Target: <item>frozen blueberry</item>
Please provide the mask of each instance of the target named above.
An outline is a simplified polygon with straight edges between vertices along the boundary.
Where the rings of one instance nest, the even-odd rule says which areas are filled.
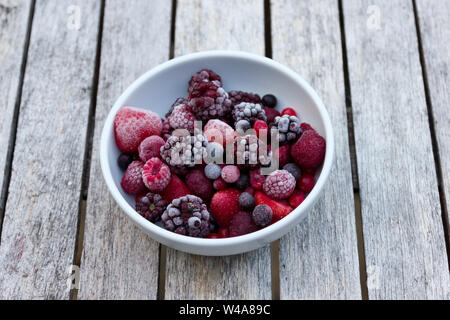
[[[219,165],[212,163],[211,163],[207,165],[204,170],[205,174],[208,179],[214,180],[218,179],[221,175],[221,168]]]
[[[285,170],[292,174],[297,181],[301,176],[302,174],[300,167],[298,166],[294,163],[287,163],[283,168],[283,170]]]
[[[274,95],[270,94],[266,95],[262,98],[262,100],[263,104],[268,107],[271,108],[275,108],[277,104],[277,99]]]
[[[257,225],[261,227],[265,227],[271,223],[273,215],[273,211],[272,210],[269,206],[265,205],[258,205],[254,210],[252,216],[255,223]]]
[[[241,174],[238,180],[235,184],[236,188],[241,189],[239,190],[244,190],[248,187],[250,183],[250,179],[248,175],[246,174]]]
[[[118,164],[120,168],[124,171],[127,170],[128,166],[130,165],[133,160],[133,158],[131,155],[125,154],[121,154],[118,159]]]
[[[250,193],[244,192],[240,195],[239,199],[239,203],[242,209],[249,211],[253,210],[254,209],[256,204],[255,199]]]

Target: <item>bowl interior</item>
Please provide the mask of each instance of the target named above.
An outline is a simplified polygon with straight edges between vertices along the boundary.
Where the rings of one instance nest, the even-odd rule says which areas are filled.
[[[142,228],[153,234],[157,239],[167,245],[185,249],[178,244],[186,242],[197,246],[213,246],[221,241],[230,245],[240,243],[246,238],[253,238],[260,242],[258,246],[277,239],[268,229],[274,230],[278,228],[278,237],[282,235],[280,230],[291,229],[287,226],[292,222],[300,220],[299,216],[304,217],[307,209],[311,206],[322,189],[331,167],[334,145],[331,125],[327,114],[319,98],[308,84],[293,72],[272,60],[250,54],[218,51],[190,55],[172,60],[157,67],[136,80],[122,95],[117,101],[106,120],[103,131],[101,152],[102,166],[107,183],[116,199],[129,216]],[[326,174],[318,180],[315,188],[303,204],[288,216],[277,223],[255,233],[260,235],[255,237],[251,234],[235,238],[212,240],[183,237],[159,228],[141,217],[133,210],[135,202],[134,197],[127,194],[123,191],[120,185],[123,174],[116,163],[120,152],[115,143],[113,128],[113,119],[118,110],[125,105],[149,109],[163,117],[167,111],[176,99],[187,95],[188,83],[193,74],[204,68],[211,69],[221,75],[225,90],[239,90],[256,93],[262,96],[269,93],[274,94],[278,99],[278,109],[290,107],[296,110],[302,122],[309,122],[327,141],[327,152],[324,165]],[[196,250],[190,252],[198,252],[217,255],[213,252]],[[322,167],[316,172],[316,179],[322,174]],[[230,249],[235,253],[247,251],[249,248],[240,250]],[[127,202],[130,208],[125,207],[120,196]]]

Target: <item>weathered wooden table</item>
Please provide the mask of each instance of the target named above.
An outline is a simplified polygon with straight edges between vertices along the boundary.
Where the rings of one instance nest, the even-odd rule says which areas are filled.
[[[180,298],[269,299],[405,299],[450,298],[449,261],[450,151],[450,1],[418,0],[173,0],[0,0],[0,150],[1,186],[0,299],[176,299]],[[104,184],[99,163],[99,139],[104,119],[118,95],[141,74],[172,57],[207,49],[227,49],[242,50],[272,57],[295,70],[310,82],[323,99],[332,118],[336,134],[337,158],[329,185],[321,200],[303,223],[272,246],[238,256],[219,258],[192,256],[161,246],[141,232],[121,213]]]

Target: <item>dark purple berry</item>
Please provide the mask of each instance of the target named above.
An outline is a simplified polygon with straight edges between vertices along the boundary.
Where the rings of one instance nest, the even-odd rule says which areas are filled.
[[[128,167],[132,162],[133,161],[133,157],[131,155],[125,154],[121,154],[118,159],[118,166],[124,171],[126,171]]]
[[[250,184],[250,177],[246,174],[241,174],[239,178],[235,184],[236,188],[240,189],[241,190],[245,190]]]
[[[150,221],[155,222],[160,220],[162,214],[165,210],[169,203],[164,199],[163,199],[161,195],[152,193],[148,193],[136,203],[136,211],[145,218]]]
[[[254,209],[256,204],[255,199],[250,193],[244,192],[240,195],[239,199],[239,203],[242,209],[249,211],[253,210]]]
[[[277,104],[277,99],[274,95],[270,94],[266,95],[262,98],[263,105],[264,105],[270,108],[275,108]]]
[[[301,176],[302,174],[300,167],[298,166],[294,163],[287,163],[283,168],[283,170],[285,170],[292,174],[297,181]]]
[[[269,206],[265,205],[258,205],[254,210],[252,216],[255,223],[257,225],[261,227],[265,227],[269,225],[271,223],[273,215],[272,209]]]

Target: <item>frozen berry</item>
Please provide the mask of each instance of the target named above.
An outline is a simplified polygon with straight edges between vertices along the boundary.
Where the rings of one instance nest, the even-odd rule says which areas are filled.
[[[254,232],[258,230],[258,226],[254,222],[250,213],[241,211],[232,216],[230,220],[229,227],[229,237],[235,237],[240,236]]]
[[[219,229],[217,234],[218,234],[220,238],[227,238],[229,237],[229,233],[228,228],[221,228]]]
[[[248,174],[244,174],[242,172],[238,180],[236,181],[235,186],[240,190],[245,190],[250,184],[250,178]]]
[[[187,135],[172,135],[161,149],[160,154],[162,159],[169,165],[175,167],[193,167],[197,164],[202,163],[203,156],[206,156],[206,149],[208,144],[205,138],[201,133],[193,136]]]
[[[121,154],[118,159],[118,166],[124,171],[126,171],[128,167],[132,162],[133,161],[133,157],[131,155],[125,154]]]
[[[257,120],[268,121],[264,110],[260,104],[256,104],[247,102],[242,102],[234,107],[232,113],[235,124],[241,120],[246,120],[252,124]]]
[[[186,184],[191,191],[191,193],[201,198],[205,201],[210,200],[214,192],[212,183],[206,176],[202,169],[196,169],[186,174]]]
[[[210,119],[204,128],[204,134],[208,142],[216,142],[224,146],[228,144],[233,143],[236,133],[232,127],[226,123],[218,119]]]
[[[303,131],[304,132],[310,130],[315,131],[311,126],[310,124],[306,123],[301,123],[301,125],[300,126]]]
[[[256,205],[254,197],[250,194],[246,192],[244,192],[240,195],[239,199],[239,203],[242,209],[248,211],[252,211],[255,206]]]
[[[228,96],[228,93],[223,89],[218,81],[205,81],[194,84],[189,94],[189,105],[198,119],[205,120],[228,117],[232,108],[232,103]]]
[[[300,127],[300,121],[298,117],[294,116],[284,115],[280,117],[276,117],[274,122],[271,127],[271,130],[275,129],[278,130],[278,137],[280,144],[292,143],[301,135],[302,131]]]
[[[293,208],[287,204],[286,204],[281,201],[277,201],[270,198],[262,192],[258,191],[255,194],[255,196],[256,204],[259,205],[263,204],[268,205],[272,210],[273,214],[273,218],[276,222],[277,221],[283,218],[289,214],[291,211],[292,213]]]
[[[326,142],[324,138],[320,136],[317,132],[310,130],[304,132],[298,140],[298,141],[293,144],[291,148],[291,155],[294,161],[302,168],[315,168],[321,165],[324,159],[326,150]]]
[[[256,190],[262,190],[263,186],[265,182],[265,176],[261,174],[260,169],[256,169],[251,171],[250,172],[250,183],[252,188]]]
[[[264,105],[270,108],[275,108],[277,104],[277,99],[274,95],[270,94],[263,96],[262,101],[263,105]]]
[[[240,120],[235,124],[236,130],[239,134],[244,135],[250,128],[251,130],[251,125],[249,121],[245,120]]]
[[[235,189],[225,189],[214,194],[210,204],[211,212],[214,218],[219,225],[219,226],[224,227],[228,226],[231,216],[238,212],[240,209],[239,201],[240,191]]]
[[[152,158],[161,156],[160,155],[160,150],[163,145],[164,147],[165,141],[161,137],[157,136],[150,136],[143,140],[139,146],[138,150],[139,152],[140,159],[144,162],[146,162]]]
[[[167,201],[172,202],[173,200],[187,195],[191,193],[189,189],[183,181],[176,175],[172,174],[171,180],[170,181],[166,188],[161,192],[161,194]]]
[[[260,103],[261,99],[259,95],[252,93],[245,92],[241,91],[237,91],[233,90],[233,91],[228,92],[230,100],[232,101],[232,105],[234,106],[239,104],[243,102]]]
[[[306,192],[311,192],[314,187],[315,183],[315,181],[314,176],[313,176],[309,174],[305,174],[301,176],[297,183],[298,188],[303,191]]]
[[[282,110],[281,115],[297,116],[297,114],[295,110],[291,108],[284,108],[286,109]]]
[[[136,211],[145,218],[150,221],[155,222],[159,220],[162,214],[168,205],[169,204],[161,195],[152,193],[148,193],[140,199],[136,204]]]
[[[253,197],[255,193],[255,190],[251,187],[247,187],[245,190],[245,192],[251,194]]]
[[[208,179],[215,180],[221,176],[221,167],[218,165],[213,163],[209,163],[211,164],[206,165],[204,170],[205,174]]]
[[[273,123],[276,117],[281,115],[279,111],[275,109],[267,107],[265,107],[263,108],[266,114],[267,118],[267,123]]]
[[[262,204],[257,206],[254,209],[252,214],[253,220],[255,224],[261,227],[265,227],[269,225],[271,223],[273,216],[273,212],[271,208],[267,205]]]
[[[239,180],[240,175],[240,171],[238,167],[233,165],[228,165],[223,168],[222,167],[221,175],[222,179],[226,182],[232,184],[230,183],[234,183]]]
[[[270,197],[277,200],[289,198],[294,190],[296,185],[296,181],[292,174],[285,170],[277,170],[269,175],[266,180],[263,187],[264,192]]]
[[[146,138],[153,135],[159,136],[162,131],[162,120],[157,114],[149,110],[140,109],[132,107],[124,107],[119,110],[115,117],[114,124],[114,131],[116,143],[119,149],[123,152],[129,153],[136,152],[141,142]]]
[[[181,105],[186,104],[188,103],[187,99],[183,97],[180,97],[176,99],[176,100],[172,105],[168,112],[166,113],[165,117],[168,118],[172,115],[173,111],[177,106]]]
[[[282,167],[291,161],[290,150],[291,146],[289,145],[282,145],[284,146],[280,146],[274,153],[274,158],[275,156],[277,160],[278,158],[279,166],[280,167]]]
[[[151,191],[156,192],[160,192],[164,190],[170,182],[171,176],[171,172],[168,166],[161,161],[160,159],[155,157],[147,161],[142,170],[142,176],[145,186]]]
[[[285,170],[291,173],[297,181],[299,179],[302,173],[301,169],[294,163],[289,163],[283,166],[283,170]]]
[[[121,185],[124,191],[129,194],[137,194],[145,191],[145,185],[143,181],[142,172],[144,165],[141,161],[133,161],[128,167],[121,181]]]
[[[258,121],[255,121],[253,128],[255,131],[258,137],[261,137],[261,135],[265,135],[267,138],[268,132],[268,127],[267,123],[261,120],[256,120]]]
[[[189,88],[188,92],[190,95],[194,89],[195,91],[194,87],[200,83],[205,82],[216,82],[218,86],[222,86],[222,82],[220,75],[219,75],[213,71],[208,69],[203,69],[193,75],[189,82]]]
[[[289,204],[294,208],[298,207],[306,198],[306,194],[303,191],[299,190],[294,190],[293,194],[290,196],[289,200]]]
[[[194,127],[196,118],[191,109],[187,104],[183,104],[175,107],[171,115],[168,119],[170,125],[172,129],[176,130],[177,129],[183,129],[188,130],[192,134],[194,131]]]
[[[227,186],[226,182],[220,177],[214,181],[213,184],[214,189],[219,190],[223,190],[227,188]]]
[[[211,239],[218,239],[221,237],[216,233],[210,233],[210,235],[206,238]]]

